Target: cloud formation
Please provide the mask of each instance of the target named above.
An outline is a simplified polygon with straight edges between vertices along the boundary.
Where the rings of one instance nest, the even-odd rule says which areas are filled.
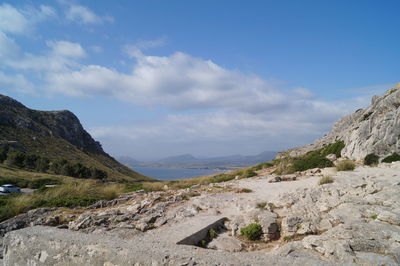
[[[226,68],[209,59],[204,59],[180,51],[164,56],[149,55],[147,49],[161,46],[166,43],[164,38],[151,41],[140,41],[133,45],[124,47],[126,59],[131,61],[131,71],[122,72],[104,65],[89,64],[83,63],[89,56],[85,48],[80,43],[63,40],[46,40],[47,50],[37,55],[20,49],[14,37],[23,34],[29,34],[37,23],[57,15],[53,8],[47,6],[26,10],[17,9],[4,3],[0,8],[0,86],[6,88],[28,93],[37,92],[85,98],[90,97],[105,96],[146,108],[165,108],[167,114],[154,120],[136,123],[132,125],[115,125],[108,127],[101,126],[90,129],[91,133],[105,143],[106,149],[115,154],[129,154],[129,150],[140,150],[140,154],[145,154],[146,147],[159,147],[166,152],[174,151],[185,153],[195,150],[210,155],[233,153],[238,149],[244,152],[253,153],[269,149],[279,150],[289,146],[305,144],[325,132],[338,117],[350,112],[357,107],[365,105],[368,97],[343,101],[323,101],[306,88],[297,87],[285,92],[274,84],[254,74]],[[99,24],[112,19],[99,16],[85,6],[65,4],[67,20],[85,24]],[[102,47],[92,45],[87,49],[101,53]],[[188,147],[193,150],[183,150]]]
[[[24,9],[18,9],[8,4],[4,3],[5,4],[0,5],[0,31],[4,33],[19,34],[29,34],[34,28],[36,24],[45,20],[51,17],[56,17],[56,11],[52,7],[44,5],[40,5],[37,9],[32,7]]]
[[[66,11],[66,18],[70,21],[71,21],[83,24],[100,24],[104,22],[113,22],[113,17],[109,16],[99,16],[97,15],[91,10],[87,7],[81,5],[73,4],[68,4],[67,3],[68,7]]]

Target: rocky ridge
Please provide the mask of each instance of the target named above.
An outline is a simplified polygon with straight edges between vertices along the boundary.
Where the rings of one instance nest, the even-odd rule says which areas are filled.
[[[350,159],[361,160],[368,154],[374,153],[381,157],[387,156],[395,152],[400,153],[400,94],[400,82],[395,87],[389,90],[382,96],[374,96],[371,101],[371,105],[365,109],[360,109],[351,115],[345,116],[337,121],[330,132],[326,135],[312,144],[303,147],[292,149],[279,153],[277,158],[289,156],[298,156],[340,140],[344,141],[346,146],[342,151],[342,156]]]

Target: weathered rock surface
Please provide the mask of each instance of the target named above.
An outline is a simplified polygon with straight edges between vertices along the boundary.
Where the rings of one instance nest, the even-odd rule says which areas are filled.
[[[345,147],[342,151],[342,156],[352,159],[361,160],[369,153],[374,153],[381,157],[386,156],[394,152],[400,153],[400,108],[400,83],[393,88],[389,90],[382,96],[374,96],[369,107],[365,109],[359,109],[354,113],[338,120],[334,125],[331,131],[326,135],[312,144],[304,147],[292,149],[278,154],[277,158],[288,156],[297,156],[322,147],[325,145],[341,140],[345,142]]]
[[[267,262],[274,265],[400,265],[400,167],[400,163],[381,164],[377,167],[360,167],[351,172],[339,172],[333,175],[334,183],[317,185],[322,173],[316,169],[306,175],[298,175],[295,181],[268,183],[269,177],[257,177],[231,181],[212,186],[198,186],[194,189],[160,192],[127,194],[116,200],[100,203],[80,212],[67,223],[64,230],[45,227],[33,227],[10,232],[5,236],[4,265],[26,265],[79,265],[83,263],[94,265],[162,265],[263,265]],[[240,234],[240,228],[257,221],[262,227],[263,235],[259,242],[246,241]],[[225,217],[228,219],[219,235],[208,243],[205,249],[193,245],[207,235],[207,231]],[[51,221],[51,217],[63,214],[58,212],[45,212],[42,218],[34,221]],[[189,246],[176,244],[185,238],[193,240]],[[251,188],[252,193],[234,193],[239,188]]]

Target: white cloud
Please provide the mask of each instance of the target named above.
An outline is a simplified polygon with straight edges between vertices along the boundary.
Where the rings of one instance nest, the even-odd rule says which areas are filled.
[[[214,108],[227,108],[240,109],[250,112],[264,112],[273,108],[278,108],[285,100],[285,96],[273,88],[265,81],[254,75],[248,75],[235,71],[224,69],[211,61],[193,57],[184,53],[178,52],[166,57],[149,56],[143,55],[136,58],[137,62],[133,68],[132,73],[128,74],[122,73],[105,67],[93,65],[82,66],[79,70],[73,71],[51,73],[49,77],[49,87],[70,95],[94,95],[98,94],[111,96],[126,101],[147,106],[162,105],[175,110]]]
[[[0,71],[0,89],[4,90],[6,91],[11,89],[22,93],[33,93],[35,88],[33,84],[21,74],[17,74],[12,76],[6,74]]]
[[[81,58],[85,56],[86,55],[85,51],[79,43],[74,43],[66,41],[50,41],[46,43],[48,44],[48,46],[52,48],[52,51],[55,56],[67,57],[76,58]]]
[[[0,7],[0,31],[5,33],[16,34],[30,34],[36,24],[48,18],[56,16],[55,10],[49,6],[41,5],[38,9],[31,7],[23,9],[18,9],[8,4],[2,4]]]
[[[4,4],[0,6],[0,31],[9,33],[20,34],[25,33],[29,27],[29,23],[25,16],[15,8],[12,6],[8,4]]]
[[[82,64],[80,60],[86,56],[86,51],[80,44],[60,40],[47,42],[49,49],[41,54],[31,54],[22,52],[13,40],[0,31],[0,68],[19,72],[19,75],[6,75],[0,71],[0,86],[20,89],[33,89],[40,87],[39,91],[76,97],[88,97],[105,96],[147,107],[164,107],[167,111],[178,110],[178,114],[165,116],[151,121],[131,125],[93,128],[90,133],[104,142],[107,150],[121,154],[123,150],[146,150],[146,146],[165,151],[178,150],[189,152],[186,148],[201,150],[206,154],[207,150],[217,150],[224,154],[233,152],[240,147],[241,151],[252,150],[280,149],[294,145],[305,144],[329,129],[333,121],[364,103],[364,98],[350,100],[346,102],[335,102],[321,101],[311,92],[305,88],[296,88],[289,92],[283,92],[275,85],[255,75],[224,68],[214,62],[179,52],[166,56],[153,56],[145,54],[139,49],[154,47],[160,43],[140,43],[132,50],[128,51],[135,61],[130,72],[124,73],[104,66]],[[31,73],[38,84],[31,84],[24,74]]]
[[[91,10],[87,7],[81,5],[71,4],[67,9],[66,14],[66,18],[71,21],[84,24],[99,24],[105,22],[113,22],[113,18],[110,16],[99,16],[97,15]]]

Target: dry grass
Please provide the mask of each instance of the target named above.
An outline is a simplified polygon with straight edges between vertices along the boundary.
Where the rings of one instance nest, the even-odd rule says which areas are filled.
[[[350,160],[344,160],[339,162],[338,162],[336,166],[337,171],[351,171],[355,169],[355,165],[354,161]]]
[[[319,181],[319,185],[327,184],[332,183],[334,182],[333,178],[329,176],[326,176],[322,177]]]

